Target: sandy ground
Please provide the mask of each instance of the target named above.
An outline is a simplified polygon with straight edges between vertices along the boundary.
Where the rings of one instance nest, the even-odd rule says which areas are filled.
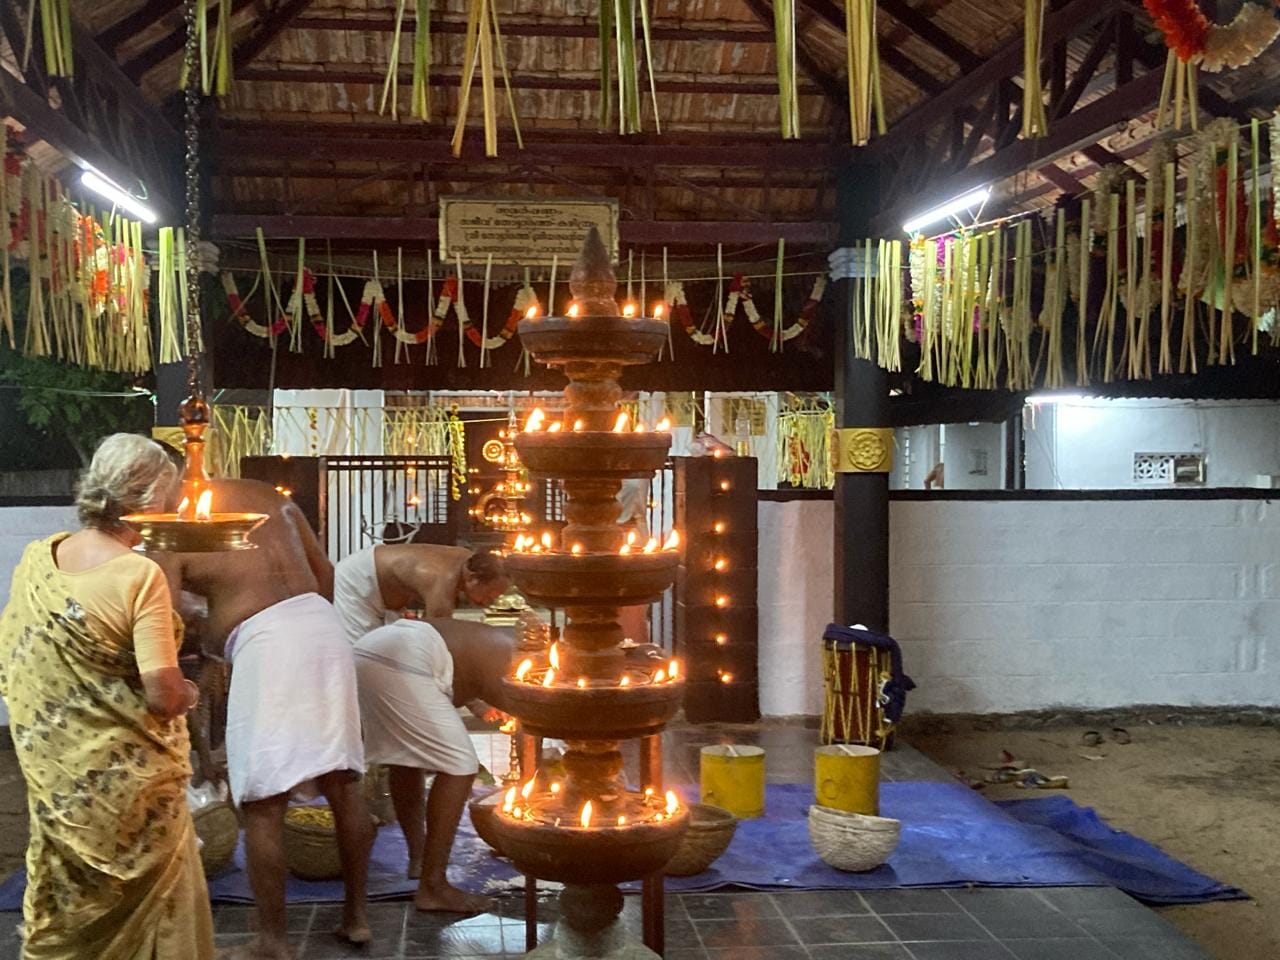
[[[1280,956],[1280,775],[1280,728],[1273,726],[1182,726],[1125,718],[1133,743],[1124,746],[1113,743],[1108,724],[1061,725],[1032,729],[991,729],[992,721],[949,721],[915,725],[906,739],[949,770],[963,769],[969,776],[981,778],[1005,748],[1045,774],[1066,774],[1070,779],[1069,795],[1078,803],[1094,807],[1113,824],[1153,842],[1199,870],[1246,890],[1254,900],[1163,909],[1162,914],[1219,960],[1277,960]],[[0,749],[0,877],[22,863],[27,833],[25,791],[12,749]],[[1004,784],[982,791],[993,799],[1028,796],[1028,791]],[[1080,734],[1088,728],[1099,729],[1107,739],[1099,747],[1085,747]]]
[[[1192,727],[1125,721],[1133,742],[1125,747],[1111,742],[1109,726],[1099,730],[1107,740],[1098,747],[1084,747],[1080,734],[1103,725],[1053,727],[1035,730],[974,729],[984,723],[953,722],[937,732],[910,734],[909,742],[951,771],[962,769],[971,777],[985,778],[982,766],[997,763],[1004,748],[1045,774],[1064,774],[1070,778],[1069,795],[1079,804],[1094,807],[1109,823],[1154,843],[1199,870],[1247,891],[1254,900],[1161,909],[1162,915],[1219,960],[1277,960],[1280,956],[1280,871],[1276,867],[1280,846],[1280,728],[1263,726]],[[993,799],[1029,796],[1027,790],[1001,784],[982,791]]]

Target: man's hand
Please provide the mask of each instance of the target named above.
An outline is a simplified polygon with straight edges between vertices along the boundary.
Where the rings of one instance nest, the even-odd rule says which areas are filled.
[[[503,712],[479,699],[467,703],[467,709],[478,719],[485,724],[497,727],[503,725],[510,718]]]

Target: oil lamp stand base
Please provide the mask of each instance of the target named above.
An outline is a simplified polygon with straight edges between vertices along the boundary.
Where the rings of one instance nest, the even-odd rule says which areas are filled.
[[[560,917],[552,939],[529,953],[527,957],[539,960],[586,960],[591,957],[606,960],[660,960],[659,955],[646,947],[627,932],[619,916],[623,905],[622,893],[615,887],[604,885],[595,886],[565,885],[559,900]]]

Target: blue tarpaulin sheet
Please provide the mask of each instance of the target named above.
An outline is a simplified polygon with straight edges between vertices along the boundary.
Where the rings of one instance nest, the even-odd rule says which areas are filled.
[[[742,821],[728,850],[705,874],[686,878],[666,878],[669,891],[705,891],[728,887],[768,890],[859,889],[954,886],[1112,886],[1150,903],[1165,904],[1244,898],[1244,892],[1199,873],[1131,834],[1112,829],[1091,809],[1079,807],[1063,794],[994,804],[959,783],[900,782],[881,785],[881,814],[902,821],[901,843],[885,865],[864,874],[842,873],[820,861],[807,837],[807,809],[814,799],[811,785],[769,785],[764,818]],[[450,879],[467,890],[495,893],[519,889],[519,874],[478,840],[464,815],[451,861]],[[392,825],[379,831],[368,883],[372,900],[408,897],[417,885],[405,878],[406,850],[400,830]],[[234,866],[209,882],[211,898],[219,902],[252,902],[240,848]],[[306,882],[289,877],[288,897],[291,902],[341,901],[340,882]],[[24,878],[20,872],[0,886],[0,909],[20,909]],[[692,799],[697,790],[688,788],[681,792]]]

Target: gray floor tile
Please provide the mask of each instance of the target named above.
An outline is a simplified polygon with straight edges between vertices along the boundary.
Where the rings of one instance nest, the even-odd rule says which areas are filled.
[[[792,920],[813,917],[858,915],[868,913],[868,907],[858,892],[846,890],[775,892],[772,898],[781,913]]]
[[[1020,960],[1115,960],[1115,955],[1102,944],[1091,939],[1041,939],[1021,941],[1016,940],[1004,941],[1004,945]]]
[[[945,889],[898,889],[890,890],[862,891],[862,896],[872,911],[881,915],[920,913],[962,913],[961,908]]]
[[[664,960],[708,960],[708,956],[705,950],[700,947],[677,947],[673,948],[669,947],[665,952]]]
[[[406,928],[404,940],[404,952],[406,956],[451,957],[462,955],[480,955],[504,952],[504,927],[500,925],[468,926],[460,923],[441,929],[422,929]],[[512,927],[509,939],[513,948],[523,950],[523,928]]]
[[[1040,889],[1040,896],[1060,911],[1069,915],[1100,910],[1147,909],[1143,904],[1119,890],[1109,887],[1063,887]]]
[[[809,960],[810,954],[804,947],[774,946],[772,947],[741,947],[725,949],[716,949],[705,951],[709,960]],[[671,960],[669,952],[665,960]]]
[[[914,960],[1012,960],[1012,954],[1002,945],[995,941],[976,942],[972,941],[930,941],[907,944],[908,948]]]
[[[779,916],[772,919],[738,920],[695,920],[694,925],[702,945],[709,949],[737,947],[798,945],[798,941],[786,923]]]
[[[1026,909],[1006,908],[973,914],[979,923],[998,939],[1065,938],[1081,938],[1089,935],[1074,919],[1046,906],[1030,907]]]
[[[852,944],[886,942],[895,941],[895,937],[882,920],[873,916],[842,916],[799,919],[791,918],[791,926],[804,944]]]
[[[1036,888],[975,888],[971,889],[956,889],[949,892],[951,896],[964,910],[977,914],[1002,910],[1017,909],[1033,909],[1042,910],[1051,906],[1040,896],[1040,890]]]
[[[912,960],[907,948],[899,944],[882,944],[816,946],[809,948],[810,960]]]
[[[741,920],[775,918],[780,916],[778,907],[770,895],[762,893],[753,893],[725,894],[687,894],[682,896],[683,907],[689,917],[694,920],[721,919],[737,919]]]
[[[884,917],[884,921],[901,941],[975,940],[991,939],[989,935],[972,917],[963,914],[947,915],[912,914],[908,915],[892,915]]]
[[[1150,909],[1137,910],[1117,910],[1082,913],[1074,919],[1084,929],[1098,938],[1153,938],[1179,936],[1177,929]]]
[[[1192,942],[1182,937],[1167,937],[1144,939],[1104,938],[1100,941],[1108,947],[1119,960],[1210,960],[1209,954]]]
[[[401,954],[401,940],[399,935],[393,936],[376,937],[370,944],[356,946],[340,940],[329,933],[315,933],[303,939],[297,949],[299,960],[339,960],[339,958],[369,958],[369,960],[384,960],[388,958],[398,958]]]

